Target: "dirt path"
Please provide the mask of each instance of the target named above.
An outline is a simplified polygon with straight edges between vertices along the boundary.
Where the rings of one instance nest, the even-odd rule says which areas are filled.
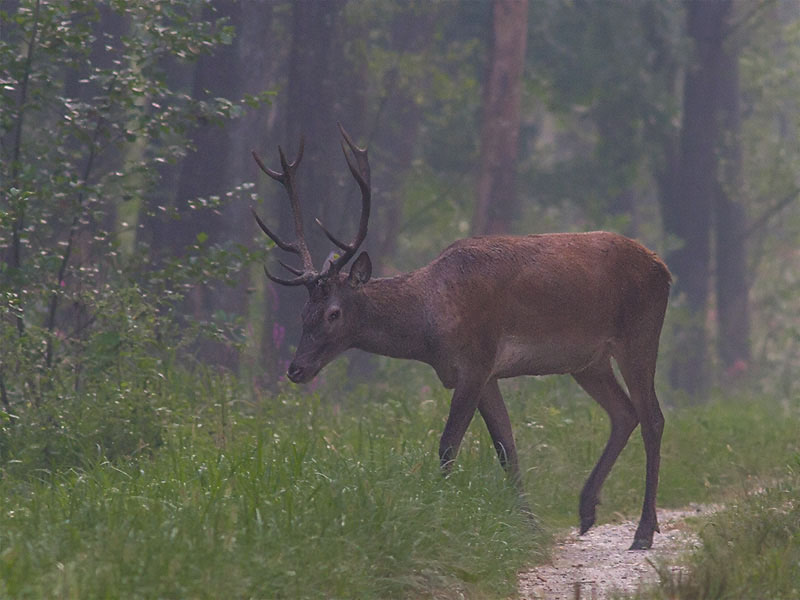
[[[647,551],[627,551],[637,525],[636,521],[602,525],[591,529],[585,536],[578,536],[574,530],[559,540],[554,548],[552,563],[523,572],[519,576],[520,597],[525,600],[542,599],[551,600],[570,599],[602,600],[610,597],[613,591],[634,592],[641,583],[657,581],[657,575],[652,563],[657,563],[662,557],[675,555],[686,551],[699,544],[698,538],[685,523],[686,518],[714,513],[714,507],[694,506],[686,509],[676,510],[659,509],[659,519],[661,534],[656,534],[653,550]]]

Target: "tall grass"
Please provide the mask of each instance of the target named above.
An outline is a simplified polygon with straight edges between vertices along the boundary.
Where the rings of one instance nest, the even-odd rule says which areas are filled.
[[[369,406],[362,412],[339,412],[315,399],[287,394],[252,414],[240,413],[223,424],[220,408],[206,407],[205,415],[218,417],[175,427],[164,444],[152,457],[112,462],[104,461],[38,479],[5,479],[0,486],[5,501],[0,520],[0,597],[31,598],[179,597],[184,598],[367,598],[429,595],[460,597],[506,596],[514,591],[514,571],[529,559],[538,539],[526,519],[515,509],[515,497],[498,469],[489,444],[472,444],[454,475],[443,481],[431,453],[435,440],[428,435],[435,410],[409,411],[406,405],[391,401]]]
[[[35,453],[21,451],[26,435],[41,443],[35,432],[16,429],[14,444],[6,444],[0,482],[0,597],[23,598],[303,598],[508,597],[514,594],[518,569],[547,555],[548,530],[577,523],[577,495],[609,432],[604,412],[566,379],[551,378],[508,385],[504,389],[516,430],[530,503],[540,519],[536,528],[517,510],[515,493],[506,483],[480,418],[471,425],[452,476],[441,478],[435,453],[450,397],[423,371],[389,368],[384,382],[346,390],[337,383],[336,369],[317,394],[302,394],[290,387],[277,394],[259,394],[235,379],[174,372],[149,399],[160,424],[157,445],[111,458],[91,433],[109,428],[81,429],[69,452],[82,453],[79,461],[55,461],[45,469]],[[775,402],[721,399],[705,407],[668,410],[662,464],[661,506],[713,500],[778,474],[786,452],[797,452],[798,406],[777,408]],[[643,490],[644,454],[637,432],[606,483],[599,521],[638,514]]]

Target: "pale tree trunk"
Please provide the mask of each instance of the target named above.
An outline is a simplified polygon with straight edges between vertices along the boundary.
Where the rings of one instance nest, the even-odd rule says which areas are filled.
[[[516,212],[516,167],[517,163],[522,81],[526,50],[528,0],[493,0],[493,42],[487,81],[484,93],[479,173],[477,183],[477,194],[472,226],[473,233],[478,234],[504,232],[509,231]]]

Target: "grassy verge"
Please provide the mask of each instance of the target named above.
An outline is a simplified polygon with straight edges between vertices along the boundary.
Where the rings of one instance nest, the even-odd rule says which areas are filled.
[[[766,489],[744,496],[703,524],[701,532],[703,547],[688,558],[686,570],[676,573],[671,571],[668,564],[659,567],[659,584],[640,593],[637,597],[644,599],[721,599],[760,598],[780,599],[800,598],[800,477],[799,473],[800,461],[796,460],[794,467],[786,478]]]
[[[769,397],[744,394],[715,397],[704,405],[675,408],[663,400],[666,423],[663,439],[658,506],[679,508],[688,504],[721,501],[784,475],[787,462],[799,451],[800,403],[780,403]],[[577,498],[584,481],[604,447],[608,434],[606,413],[567,380],[551,379],[532,382],[519,390],[510,390],[506,393],[515,425],[523,468],[527,470],[526,485],[538,512],[546,522],[561,526],[574,526],[577,522]],[[620,514],[635,517],[641,509],[645,468],[644,448],[637,428],[607,479],[598,509],[598,523],[613,521]]]
[[[80,462],[43,470],[19,439],[7,446],[0,484],[0,597],[127,598],[366,598],[443,597],[505,598],[514,595],[517,570],[545,555],[549,528],[576,524],[577,493],[607,439],[606,416],[568,380],[552,378],[504,388],[516,429],[529,499],[545,528],[534,529],[516,509],[513,491],[506,485],[480,418],[472,424],[452,477],[442,480],[434,453],[450,396],[417,370],[388,374],[389,383],[369,385],[344,393],[332,384],[310,397],[290,388],[276,396],[257,397],[231,380],[187,378],[150,398],[153,402],[173,398],[174,407],[156,406],[161,423],[158,446],[110,461],[85,430],[70,452],[84,453]],[[777,477],[786,452],[797,452],[798,407],[778,407],[772,402],[723,400],[701,407],[668,411],[663,453],[661,506],[716,500],[734,488],[751,487],[754,478]],[[607,481],[599,521],[638,513],[643,489],[644,453],[637,433]]]

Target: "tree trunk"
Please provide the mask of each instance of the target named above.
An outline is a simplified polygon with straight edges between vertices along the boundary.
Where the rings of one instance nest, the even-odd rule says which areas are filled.
[[[493,0],[493,42],[489,70],[484,95],[479,174],[477,184],[477,195],[472,225],[473,233],[478,234],[505,232],[510,230],[517,211],[515,186],[518,145],[522,80],[525,58],[528,4],[526,0]]]
[[[210,123],[198,125],[189,137],[194,147],[175,169],[168,167],[163,170],[159,193],[148,199],[138,242],[150,243],[154,264],[158,265],[162,257],[182,256],[196,242],[198,233],[206,234],[206,244],[251,246],[257,230],[245,203],[238,197],[215,208],[191,209],[188,202],[196,198],[223,194],[245,181],[258,181],[259,172],[250,155],[250,149],[262,147],[268,128],[269,107],[247,110],[239,117],[220,125]],[[243,2],[236,0],[217,0],[203,9],[203,19],[226,17],[235,30],[234,43],[216,48],[212,54],[202,56],[192,70],[190,79],[181,69],[168,65],[171,77],[180,85],[190,88],[192,97],[197,100],[224,97],[236,102],[246,94],[256,94],[276,87],[276,67],[282,62],[281,45],[267,55],[264,51],[264,38],[271,38],[274,3],[265,1]],[[250,273],[244,268],[236,277],[236,285],[231,286],[218,283],[196,285],[190,292],[182,308],[188,317],[206,321],[219,311],[239,317],[247,313]],[[235,348],[220,342],[205,341],[195,348],[199,359],[236,370],[240,358]],[[174,205],[180,215],[179,221],[162,217],[158,205]]]
[[[295,158],[300,138],[305,138],[304,156],[298,172],[298,189],[302,207],[306,238],[315,266],[319,269],[331,248],[329,242],[314,224],[314,219],[318,218],[342,239],[347,239],[348,234],[337,228],[342,214],[351,215],[350,208],[331,201],[335,187],[334,167],[346,169],[341,153],[334,109],[337,105],[334,69],[342,62],[333,55],[340,47],[333,45],[336,25],[345,1],[296,0],[292,5],[292,32],[286,101],[287,132],[282,136],[282,145],[290,161]],[[300,331],[299,309],[308,298],[304,286],[276,288],[268,283],[269,318],[265,321],[264,351],[267,355],[277,349],[277,356],[287,360],[290,355],[289,344],[298,339]],[[284,191],[277,184],[272,186],[270,205],[278,223],[279,235],[284,239],[294,239],[293,220],[289,203]],[[352,127],[350,131],[358,144],[361,132]],[[276,156],[274,150],[267,163],[274,164]],[[291,263],[291,259],[278,250],[283,260]],[[280,348],[269,349],[269,342]]]
[[[686,317],[677,324],[676,343],[670,377],[673,386],[695,395],[706,389],[709,381],[707,353],[706,311],[709,288],[711,205],[717,186],[718,110],[718,92],[723,48],[724,28],[731,5],[730,0],[721,0],[716,2],[687,2],[687,30],[693,42],[694,54],[692,64],[686,74],[677,182],[668,188],[674,193],[663,200],[662,209],[665,231],[681,240],[683,246],[667,255],[667,262],[676,279],[675,291],[685,296]]]
[[[182,161],[176,196],[176,206],[180,214],[180,219],[170,224],[170,234],[165,241],[173,256],[180,256],[196,242],[198,233],[207,234],[207,244],[223,244],[234,241],[244,243],[243,231],[236,232],[234,238],[227,237],[232,233],[225,226],[222,211],[214,208],[192,209],[188,203],[196,198],[223,194],[237,183],[233,178],[234,166],[244,159],[232,134],[235,127],[234,123],[219,125],[209,123],[200,125],[191,136],[193,148]],[[225,97],[235,101],[241,97],[241,62],[239,58],[239,35],[232,44],[218,47],[211,55],[201,57],[195,69],[192,97],[197,100],[219,97]],[[184,310],[195,319],[203,321],[211,319],[212,314],[219,310],[234,314],[243,314],[246,304],[246,280],[234,287],[210,284],[196,284],[188,295]],[[236,369],[239,363],[236,350],[221,342],[202,340],[196,350],[198,357],[205,362]],[[238,33],[243,25],[242,4],[235,0],[215,0],[212,6],[205,8],[203,18],[208,19],[226,17]]]
[[[716,284],[718,316],[718,349],[723,368],[730,373],[746,368],[750,358],[750,339],[746,239],[746,214],[736,194],[741,189],[742,161],[740,134],[741,130],[738,49],[731,39],[725,45],[720,72],[719,91],[719,123],[722,131],[719,155],[722,161],[717,188],[714,197]]]

